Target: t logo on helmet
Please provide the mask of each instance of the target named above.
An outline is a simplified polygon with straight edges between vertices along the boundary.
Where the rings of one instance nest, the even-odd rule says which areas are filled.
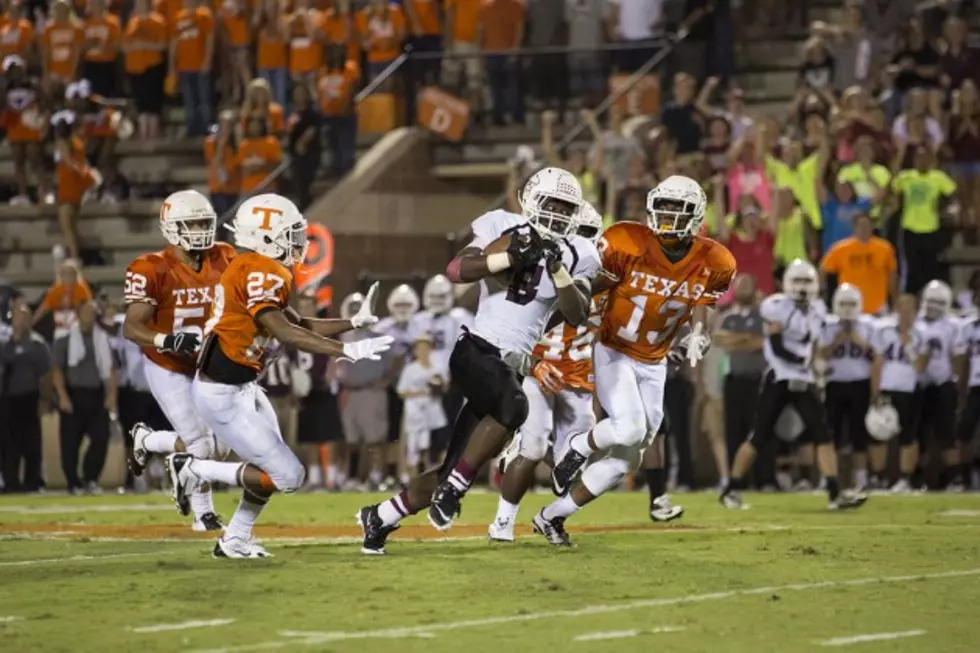
[[[271,230],[271,218],[274,216],[283,216],[283,210],[260,206],[255,206],[252,211],[253,215],[262,215],[262,221],[259,228],[267,231]]]
[[[168,214],[171,207],[171,204],[167,202],[162,202],[160,210],[160,218],[161,222],[166,220]]]

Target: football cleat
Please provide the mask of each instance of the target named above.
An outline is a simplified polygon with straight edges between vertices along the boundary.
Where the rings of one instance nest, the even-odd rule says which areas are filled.
[[[171,491],[174,502],[180,514],[185,516],[190,513],[189,496],[200,484],[200,480],[190,468],[190,464],[193,460],[193,456],[186,453],[176,453],[168,455],[165,459],[165,468],[168,474],[172,486]]]
[[[732,509],[743,509],[746,507],[743,503],[739,492],[729,489],[729,490],[722,492],[719,497],[720,503],[727,508]]]
[[[245,558],[249,559],[258,558],[269,558],[274,556],[266,550],[266,549],[252,540],[247,540],[237,537],[224,536],[217,541],[212,553],[212,557],[217,558]]]
[[[552,491],[557,496],[563,496],[568,490],[574,478],[580,471],[587,461],[587,457],[581,454],[574,449],[569,441],[567,450],[562,458],[554,467],[552,471]],[[589,437],[586,433],[578,437]]]
[[[152,431],[145,423],[137,422],[130,431],[132,448],[127,452],[127,464],[132,474],[137,477],[141,476],[149,460],[150,452],[145,449],[145,439]]]
[[[430,524],[439,531],[446,531],[453,525],[453,521],[461,512],[460,502],[462,497],[461,493],[449,482],[443,482],[437,488],[433,494],[427,514]]]
[[[848,492],[841,492],[835,500],[831,500],[828,504],[828,510],[838,510],[855,509],[861,507],[867,500],[867,496],[863,494],[859,494]]]
[[[890,492],[896,494],[911,494],[914,490],[912,484],[906,478],[901,478],[890,488]]]
[[[651,504],[650,513],[651,520],[655,522],[668,522],[680,518],[684,512],[684,507],[672,504],[667,495],[662,495],[654,500]]]
[[[400,525],[385,526],[378,513],[378,505],[372,505],[362,508],[356,516],[357,523],[361,526],[363,533],[363,540],[361,552],[366,555],[384,555],[386,539],[388,535],[398,529]]]
[[[224,531],[224,526],[219,516],[213,512],[209,512],[195,518],[192,524],[192,530],[195,532]]]
[[[514,521],[511,519],[498,518],[491,523],[488,529],[488,540],[498,542],[514,542]]]
[[[573,547],[574,545],[570,540],[569,536],[564,527],[565,518],[561,517],[549,520],[545,518],[542,510],[533,518],[532,523],[534,531],[544,536],[552,546],[565,547]]]

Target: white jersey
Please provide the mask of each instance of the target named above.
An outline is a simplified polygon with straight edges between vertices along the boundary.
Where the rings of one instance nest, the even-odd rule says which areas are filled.
[[[795,300],[783,294],[775,294],[765,299],[760,306],[760,314],[766,323],[778,324],[781,328],[782,340],[785,349],[802,358],[804,363],[795,364],[777,356],[774,352],[769,337],[765,337],[763,353],[769,368],[774,373],[776,381],[799,380],[814,383],[814,374],[811,364],[814,345],[819,340],[826,313],[826,308],[823,302],[818,300],[811,301],[806,310],[801,309]]]
[[[865,381],[870,378],[871,370],[871,351],[856,345],[848,339],[833,350],[827,358],[828,365],[827,380],[831,382],[846,382]],[[842,319],[835,315],[828,315],[821,331],[820,343],[821,347],[826,347],[832,344],[844,327]],[[868,316],[861,316],[852,326],[853,332],[870,345],[874,328],[872,319]]]
[[[463,327],[472,328],[473,322],[473,315],[468,311],[460,307],[454,307],[447,312],[441,313],[434,313],[428,310],[419,312],[413,315],[409,323],[409,329],[413,338],[420,334],[427,334],[432,338],[433,348],[433,359],[440,365],[448,369],[449,358],[456,341],[462,333]]]
[[[926,337],[917,324],[913,325],[909,340],[906,346],[902,346],[896,317],[886,317],[876,323],[871,343],[873,351],[883,359],[880,377],[880,391],[905,392],[910,393],[915,391],[918,377],[915,367],[915,360],[921,355],[927,352]]]
[[[956,350],[957,346],[957,337],[960,330],[960,325],[958,320],[950,315],[930,321],[920,316],[916,321],[916,325],[922,332],[925,338],[929,356],[929,360],[926,368],[920,378],[920,385],[926,386],[941,385],[952,381],[954,373],[952,362],[952,357],[964,353],[965,349]]]
[[[542,336],[557,299],[557,291],[545,267],[543,260],[537,266],[528,268],[516,275],[508,288],[491,290],[484,279],[480,284],[480,297],[473,328],[473,333],[503,350],[529,355]],[[573,279],[591,282],[601,268],[599,255],[594,243],[576,235],[559,240],[564,265]],[[468,246],[485,248],[506,233],[533,229],[522,216],[501,210],[496,210],[485,214],[473,222],[474,241]]]
[[[396,356],[404,356],[408,359],[412,359],[412,347],[416,331],[412,331],[411,322],[398,322],[394,318],[389,316],[380,320],[371,330],[377,333],[390,336],[395,339],[391,347],[392,354]]]
[[[969,387],[975,387],[980,386],[980,318],[974,316],[961,321],[954,351],[967,355],[969,368]]]

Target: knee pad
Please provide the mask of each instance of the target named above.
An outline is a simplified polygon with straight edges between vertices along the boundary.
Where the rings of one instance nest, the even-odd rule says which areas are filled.
[[[611,435],[615,446],[620,447],[634,447],[639,445],[646,439],[648,431],[642,412],[619,419],[610,419],[610,425],[612,429]]]
[[[278,490],[284,494],[288,494],[296,491],[302,487],[305,481],[306,473],[306,468],[294,455],[288,463],[284,464],[282,470],[276,470],[275,474],[269,473],[273,480]]]
[[[182,436],[187,453],[192,454],[195,458],[206,459],[215,459],[215,437],[210,433],[196,434],[195,437],[190,441],[187,436]]]
[[[548,447],[548,440],[546,435],[540,432],[534,432],[522,431],[520,436],[519,447],[519,453],[524,459],[535,461],[540,461],[544,459],[546,455]]]
[[[617,456],[610,455],[590,465],[582,472],[581,481],[590,494],[597,497],[618,485],[630,470],[630,466],[627,461]]]
[[[498,405],[493,417],[502,425],[513,431],[521,427],[527,418],[529,408],[527,397],[520,389],[515,392],[505,392]]]

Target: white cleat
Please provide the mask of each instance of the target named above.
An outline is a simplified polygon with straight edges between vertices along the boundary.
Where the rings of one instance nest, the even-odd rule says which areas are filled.
[[[488,540],[498,542],[514,542],[514,521],[510,519],[497,518],[491,523],[488,530]]]
[[[655,522],[668,522],[680,518],[684,512],[684,507],[672,504],[668,495],[665,494],[655,499],[651,507],[650,514],[651,519]]]
[[[241,558],[239,559],[267,558],[274,557],[266,549],[253,540],[246,540],[242,538],[229,536],[225,535],[216,542],[212,555],[214,558]]]
[[[899,480],[889,489],[892,494],[909,494],[913,492],[913,488],[909,482],[909,481],[903,478]]]
[[[201,479],[191,470],[192,455],[185,453],[175,453],[168,455],[165,459],[165,467],[171,483],[172,498],[180,513],[185,516],[190,514],[189,496],[201,486]]]
[[[128,459],[128,463],[130,470],[134,476],[141,476],[150,458],[150,453],[146,448],[145,444],[146,438],[153,432],[145,423],[139,422],[132,427],[130,433],[132,440],[132,450]]]

